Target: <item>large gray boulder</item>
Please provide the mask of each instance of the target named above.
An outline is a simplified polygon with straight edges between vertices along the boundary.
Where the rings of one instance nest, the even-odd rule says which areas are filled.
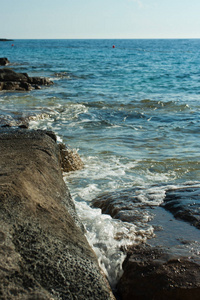
[[[96,256],[86,240],[83,228],[76,213],[70,194],[63,180],[60,163],[61,159],[59,148],[52,133],[41,131],[37,131],[4,129],[0,131],[0,299],[36,299],[103,299],[114,299],[107,281],[99,267]]]

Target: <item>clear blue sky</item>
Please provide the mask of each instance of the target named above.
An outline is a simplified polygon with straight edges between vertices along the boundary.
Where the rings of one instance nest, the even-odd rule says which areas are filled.
[[[36,0],[32,1],[26,0],[0,0],[0,7],[1,11],[0,20],[0,38],[26,39],[29,38],[35,39],[74,38],[200,38],[200,0],[97,0]]]

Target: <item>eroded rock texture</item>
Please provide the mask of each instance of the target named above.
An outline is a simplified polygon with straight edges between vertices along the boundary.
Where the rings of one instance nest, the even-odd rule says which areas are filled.
[[[96,257],[85,238],[83,228],[78,218],[69,192],[63,180],[60,165],[60,153],[53,134],[44,131],[14,130],[0,130],[0,299],[93,299],[114,299],[107,282],[98,265]]]
[[[77,170],[81,170],[84,166],[84,165],[79,155],[76,150],[69,149],[65,144],[61,143],[59,145],[61,157],[61,165],[62,169],[64,172],[68,172]]]

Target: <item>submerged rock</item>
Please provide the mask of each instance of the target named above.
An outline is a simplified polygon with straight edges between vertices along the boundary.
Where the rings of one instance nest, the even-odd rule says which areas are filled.
[[[118,284],[118,290],[122,300],[133,300],[131,299],[140,300],[167,300],[171,299],[176,300],[189,300],[191,299],[198,300],[200,293],[200,266],[199,262],[194,262],[193,260],[186,257],[178,257],[169,255],[166,251],[166,249],[152,247],[145,245],[140,246],[136,246],[129,249],[128,256],[123,265],[124,273]]]
[[[146,223],[150,221],[152,212],[152,204],[143,202],[140,196],[140,188],[128,188],[130,189],[118,190],[115,192],[103,194],[96,198],[92,200],[92,207],[101,208],[103,214],[109,214],[112,218],[119,219],[122,221],[137,224]]]
[[[188,186],[183,189],[169,190],[162,194],[159,200],[159,188],[144,190],[141,188],[132,188],[103,194],[92,201],[92,206],[101,208],[103,213],[109,214],[114,218],[119,219],[125,222],[130,222],[142,229],[144,235],[147,236],[146,244],[141,243],[136,246],[129,247],[128,251],[122,247],[123,251],[127,252],[127,257],[123,265],[124,272],[118,284],[118,291],[122,300],[166,300],[170,299],[177,300],[182,300],[199,299],[200,285],[200,258],[199,254],[200,244],[200,231],[198,230],[199,202],[199,188]],[[192,223],[196,228],[186,222],[182,222],[180,216],[186,215],[184,220],[188,221],[193,214]],[[167,211],[165,206],[171,203],[173,215]],[[152,226],[153,230],[152,235],[148,235],[148,227]],[[190,218],[188,216],[189,209],[190,211]],[[164,200],[164,204],[160,205]]]
[[[35,113],[31,111],[32,112],[26,112],[6,111],[6,114],[0,115],[0,127],[12,127],[29,128],[29,125],[31,121],[36,121],[51,117],[50,116],[50,111],[49,113],[47,109],[47,112],[44,112],[38,111]]]
[[[10,90],[25,91],[29,91],[35,89],[39,89],[41,84],[42,85],[50,85],[54,83],[47,78],[35,77],[29,77],[27,73],[17,73],[10,69],[2,68],[4,69],[0,69],[0,90]]]
[[[0,131],[0,241],[0,299],[7,299],[92,299],[114,299],[107,282],[98,265],[97,259],[85,238],[83,227],[76,213],[74,204],[63,180],[60,165],[60,153],[59,148],[55,141],[55,136],[52,132],[38,131],[5,129]]]
[[[200,188],[198,187],[188,187],[190,186],[182,188],[173,190],[169,190],[167,191],[166,196],[162,205],[165,209],[171,212],[175,217],[175,218],[183,220],[200,229]]]

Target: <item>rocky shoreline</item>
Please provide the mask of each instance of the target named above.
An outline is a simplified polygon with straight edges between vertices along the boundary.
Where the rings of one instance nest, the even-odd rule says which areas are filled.
[[[19,129],[1,129],[0,136],[1,167],[0,172],[0,199],[1,203],[0,210],[0,286],[0,299],[114,299],[108,283],[99,267],[96,256],[86,240],[83,227],[76,213],[74,205],[69,192],[63,180],[61,169],[62,157],[54,134],[50,132]]]
[[[4,69],[0,69],[0,90],[19,91],[30,91],[34,89],[39,89],[42,87],[40,86],[45,86],[53,84],[54,83],[47,78],[37,77],[29,77],[28,74],[24,73],[17,73],[10,69],[2,68]]]
[[[53,84],[53,82],[47,78],[41,77],[31,77],[26,73],[17,73],[12,70],[13,69],[7,68],[3,68],[1,69],[0,70],[0,92],[1,90],[12,91],[30,91],[34,89],[40,89],[42,85],[43,86],[48,86]],[[5,66],[10,64],[10,62],[5,56],[4,58],[0,58],[0,66]]]
[[[4,300],[21,299],[103,299],[115,299],[108,282],[98,264],[97,258],[84,235],[84,228],[77,215],[71,196],[62,176],[62,171],[68,172],[83,168],[83,164],[78,154],[68,148],[63,144],[58,144],[54,132],[28,129],[31,116],[8,119],[2,117],[0,121],[0,154],[1,158],[0,169],[0,225],[0,299]],[[134,245],[126,249],[121,249],[127,256],[123,264],[124,272],[116,287],[116,297],[120,300],[169,300],[198,300],[200,291],[200,257],[198,251],[190,251],[192,243],[199,242],[200,214],[199,207],[195,200],[200,198],[200,187],[188,187],[177,190],[168,190],[161,206],[156,208],[151,205],[140,204],[137,195],[138,189],[119,191],[102,195],[93,201],[93,205],[102,209],[102,212],[122,221],[135,223],[143,222],[146,210],[155,216],[153,221],[147,221],[155,228],[155,239],[149,240],[146,244]],[[11,64],[7,58],[0,58],[0,91],[28,91],[53,84],[48,78],[30,77],[25,73],[17,73],[10,69],[3,67]]]
[[[137,197],[140,188],[117,191],[114,193],[106,193],[93,200],[93,206],[101,208],[102,212],[110,215],[114,218],[119,219],[125,222],[130,222],[136,225],[143,224],[154,226],[154,235],[144,244],[130,246],[126,251],[127,256],[123,264],[123,274],[117,285],[117,289],[121,300],[130,300],[134,299],[139,300],[166,300],[170,299],[177,300],[182,300],[199,299],[200,289],[200,265],[199,244],[200,240],[199,223],[200,214],[198,203],[200,195],[200,191],[199,187],[193,187],[190,186],[180,189],[166,191],[166,196],[162,205],[154,207],[153,205],[144,203]],[[145,214],[152,215],[152,218],[145,220]],[[191,197],[193,202],[191,207]]]
[[[97,257],[85,238],[84,228],[77,215],[70,193],[63,180],[62,171],[68,172],[83,168],[83,164],[78,154],[65,146],[56,142],[56,137],[53,132],[38,130],[28,130],[29,124],[29,117],[26,119],[14,120],[10,123],[1,119],[0,140],[0,154],[1,158],[0,169],[0,199],[1,203],[0,210],[1,219],[0,240],[0,299],[103,299],[115,299],[105,276],[99,266]],[[11,91],[27,91],[40,88],[40,86],[53,84],[48,78],[31,77],[23,73],[17,73],[10,69],[1,68],[0,73],[0,90]],[[11,64],[7,58],[0,58],[0,65],[5,66]]]

